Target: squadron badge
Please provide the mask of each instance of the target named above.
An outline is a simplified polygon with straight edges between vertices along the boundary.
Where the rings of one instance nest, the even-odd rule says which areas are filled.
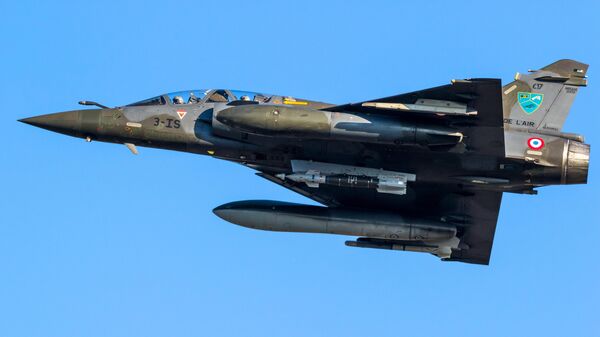
[[[544,95],[542,94],[527,92],[518,92],[518,102],[523,111],[528,114],[531,114],[537,110],[541,106],[543,99]]]

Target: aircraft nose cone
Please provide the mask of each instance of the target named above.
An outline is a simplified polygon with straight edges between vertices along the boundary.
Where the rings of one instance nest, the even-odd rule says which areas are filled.
[[[80,116],[79,111],[69,111],[37,116],[18,120],[21,122],[38,127],[57,132],[71,134],[76,132],[80,126]]]
[[[72,136],[85,138],[87,136],[91,136],[96,134],[99,126],[100,115],[103,110],[99,109],[94,109],[90,110],[75,110],[37,116],[21,119],[18,121],[20,122],[63,134]]]

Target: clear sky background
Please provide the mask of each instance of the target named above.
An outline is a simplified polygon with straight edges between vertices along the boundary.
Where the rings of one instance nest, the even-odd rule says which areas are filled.
[[[600,6],[598,2],[504,1],[492,5],[489,1],[301,1],[288,3],[281,1],[138,1],[0,1],[0,124],[0,178],[0,336],[213,336],[599,336],[600,271],[598,258],[600,237],[599,156],[593,145],[589,184],[543,188],[538,196],[507,194],[503,200],[490,267],[444,262],[425,254],[349,248],[343,245],[347,237],[255,231],[226,223],[210,212],[224,202],[247,199],[269,199],[299,202],[311,202],[256,176],[242,166],[195,155],[142,148],[136,157],[123,146],[86,142],[17,123],[18,118],[79,108],[77,101],[88,98],[114,107],[166,92],[193,88],[220,87],[284,94],[337,103],[364,100],[445,84],[454,78],[499,77],[506,83],[519,71],[538,68],[565,57],[590,63],[590,87],[580,90],[564,130],[585,134],[588,142],[599,146],[600,50]]]

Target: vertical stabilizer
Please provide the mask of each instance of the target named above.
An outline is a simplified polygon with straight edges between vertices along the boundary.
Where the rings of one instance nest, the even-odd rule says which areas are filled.
[[[575,97],[580,87],[585,87],[587,83],[586,73],[589,65],[572,60],[564,59],[555,62],[539,70],[530,70],[528,74],[516,74],[514,81],[503,87],[503,108],[505,129],[519,129],[540,130],[561,131]]]

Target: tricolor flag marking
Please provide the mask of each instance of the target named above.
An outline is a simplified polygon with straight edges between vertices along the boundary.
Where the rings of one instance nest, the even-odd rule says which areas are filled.
[[[543,139],[542,138],[534,137],[533,138],[529,138],[527,142],[528,147],[533,150],[540,150],[544,147],[545,143]]]

